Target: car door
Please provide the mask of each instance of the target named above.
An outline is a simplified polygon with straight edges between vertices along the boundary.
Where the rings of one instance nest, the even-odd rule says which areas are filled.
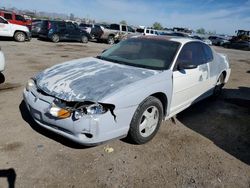
[[[11,24],[7,23],[9,22],[0,17],[0,36],[5,36],[3,37],[12,36],[11,27],[12,27]]]
[[[68,39],[71,40],[79,40],[80,38],[81,32],[80,34],[80,29],[76,27],[73,23],[69,22],[67,22],[66,25],[67,31],[69,35],[68,34]]]
[[[173,89],[171,105],[170,110],[170,114],[175,114],[181,111],[189,106],[202,96],[206,91],[208,87],[207,83],[209,75],[209,69],[208,64],[206,61],[204,51],[201,42],[189,42],[183,46],[177,58],[173,72]],[[181,65],[186,65],[187,68],[181,68]]]

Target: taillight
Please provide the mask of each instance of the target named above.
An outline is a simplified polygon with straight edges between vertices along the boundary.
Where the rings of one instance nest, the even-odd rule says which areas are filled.
[[[48,22],[47,29],[50,30],[51,28],[51,22]]]

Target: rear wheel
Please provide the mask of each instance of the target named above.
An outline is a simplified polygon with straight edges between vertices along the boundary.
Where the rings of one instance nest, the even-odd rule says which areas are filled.
[[[216,86],[215,86],[213,95],[216,97],[217,97],[221,94],[223,86],[224,86],[224,76],[225,75],[221,74],[217,81]]]
[[[59,35],[55,34],[53,34],[51,40],[55,43],[59,42],[60,38],[59,39]]]
[[[26,36],[24,32],[16,32],[14,35],[15,40],[19,42],[24,42],[26,38]]]
[[[162,121],[163,117],[163,109],[162,104],[160,100],[154,97],[150,96],[141,103],[137,109],[133,117],[130,125],[130,129],[128,135],[128,136],[134,143],[139,144],[143,144],[149,141],[154,137],[158,130]]]

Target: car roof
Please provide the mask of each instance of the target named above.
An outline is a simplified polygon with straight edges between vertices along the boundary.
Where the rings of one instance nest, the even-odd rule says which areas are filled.
[[[138,36],[138,38],[152,39],[157,40],[161,40],[165,41],[164,40],[177,42],[183,44],[193,41],[194,41],[198,42],[196,41],[203,43],[202,41],[196,39],[185,37],[169,36],[160,35],[156,36],[147,35],[145,36]]]

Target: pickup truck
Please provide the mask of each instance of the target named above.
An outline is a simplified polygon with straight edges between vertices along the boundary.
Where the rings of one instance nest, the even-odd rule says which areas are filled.
[[[0,16],[0,37],[13,37],[16,41],[21,42],[23,42],[27,40],[29,41],[31,38],[31,34],[28,28],[28,27],[20,25],[14,24],[11,23],[7,21],[7,20]]]
[[[114,44],[114,43],[119,41],[121,37],[119,36],[126,34],[135,33],[135,30],[131,27],[126,25],[118,24],[110,24],[109,26],[99,25],[97,24],[91,31],[91,35],[98,40],[103,40],[107,42],[109,44]]]

